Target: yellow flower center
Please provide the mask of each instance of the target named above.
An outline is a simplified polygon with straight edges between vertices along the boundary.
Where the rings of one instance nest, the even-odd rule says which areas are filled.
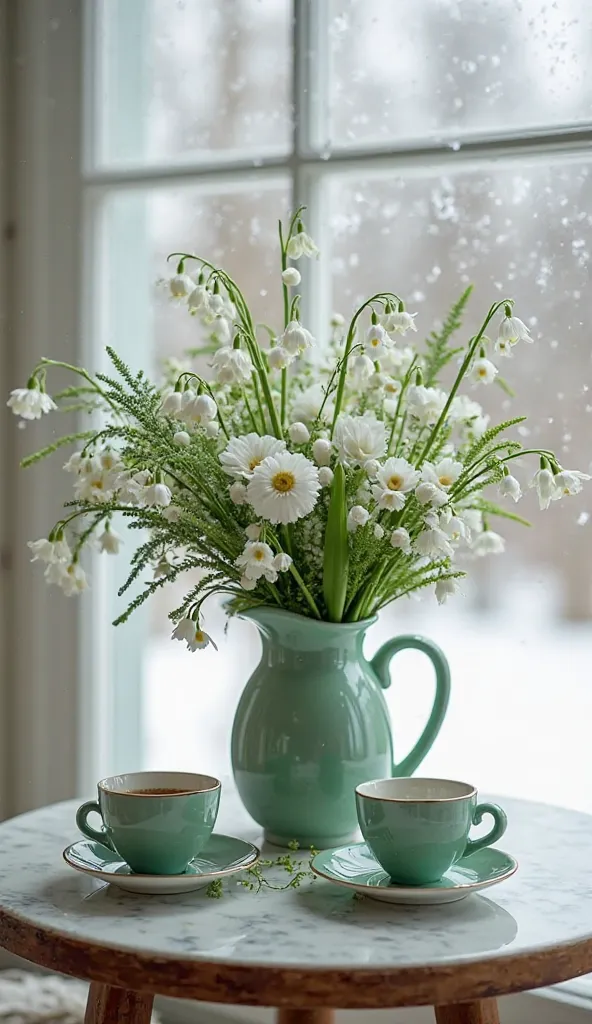
[[[205,638],[204,634],[201,630],[196,630],[195,635],[195,641],[199,643],[200,643],[204,642]]]
[[[449,487],[453,483],[453,479],[447,475],[443,475],[439,477],[439,484],[443,487]]]
[[[375,337],[373,337],[370,341],[371,346],[374,347],[378,347],[380,344],[380,339]]]
[[[394,384],[390,383],[385,385],[385,391],[391,394],[398,394],[399,388],[398,384]]]
[[[397,491],[401,489],[403,485],[403,478],[399,475],[395,474],[388,479],[387,484],[388,489],[392,491]]]
[[[103,482],[101,479],[91,480],[91,487],[95,489],[102,489],[103,487]]]
[[[281,493],[286,493],[290,491],[294,488],[296,481],[294,476],[291,472],[285,471],[280,471],[274,475],[271,482],[274,489]]]
[[[262,550],[258,549],[254,551],[254,559],[258,561],[262,561],[264,559],[264,555]]]
[[[252,471],[260,464],[262,460],[259,458],[254,458],[249,462],[249,467],[250,471]]]
[[[478,375],[481,377],[486,377],[487,375],[487,369],[484,367],[480,367],[478,370]]]

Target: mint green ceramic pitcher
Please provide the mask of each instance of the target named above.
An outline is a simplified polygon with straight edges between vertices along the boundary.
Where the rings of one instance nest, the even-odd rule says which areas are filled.
[[[246,809],[264,829],[267,840],[285,847],[291,840],[320,849],[338,845],[355,837],[358,829],[354,791],[358,784],[376,778],[411,775],[429,751],[443,722],[449,699],[450,679],[447,661],[438,647],[423,637],[405,634],[386,642],[369,662],[362,652],[365,632],[375,619],[341,624],[322,622],[270,607],[261,607],[244,614],[259,627],[263,646],[261,661],[248,681],[237,708],[232,733],[232,764],[237,787]],[[436,672],[436,691],[433,707],[425,729],[411,752],[397,764],[394,759],[389,714],[382,691],[391,684],[389,665],[395,654],[406,648],[418,649],[429,656]]]

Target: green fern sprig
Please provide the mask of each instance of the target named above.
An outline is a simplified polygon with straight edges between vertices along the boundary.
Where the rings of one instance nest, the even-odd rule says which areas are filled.
[[[474,287],[470,284],[451,308],[445,319],[441,328],[437,331],[432,331],[426,343],[426,355],[424,359],[424,379],[426,386],[434,386],[441,371],[446,364],[462,351],[462,347],[450,348],[449,343],[452,336],[461,327],[464,312]]]

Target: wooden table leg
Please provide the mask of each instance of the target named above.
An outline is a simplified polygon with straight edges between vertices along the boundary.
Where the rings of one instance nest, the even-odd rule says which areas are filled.
[[[90,986],[87,1002],[85,1017],[85,1024],[150,1024],[154,995],[121,989],[93,982]]]
[[[500,1024],[498,1009],[496,999],[486,999],[475,1002],[440,1006],[435,1007],[435,1013],[437,1024]]]
[[[277,1018],[277,1024],[334,1024],[334,1011],[330,1009],[283,1009],[278,1011]]]

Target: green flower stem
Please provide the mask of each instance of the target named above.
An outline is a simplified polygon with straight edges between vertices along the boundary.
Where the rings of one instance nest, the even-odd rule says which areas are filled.
[[[252,374],[252,380],[256,398],[259,413],[261,420],[261,426],[263,434],[267,433],[267,429],[261,395],[257,376],[254,371]]]
[[[90,374],[85,369],[63,361],[48,359],[44,357],[35,369],[34,374],[40,372],[44,372],[44,368],[50,366],[63,368],[78,375],[87,381],[95,392],[99,394],[104,400],[114,411],[117,415],[121,415],[121,411],[113,401],[108,396]]]
[[[403,382],[397,403],[394,416],[387,449],[387,455],[391,455],[391,449],[398,418],[400,412],[402,401],[411,379],[412,373],[416,365],[417,357],[414,357]],[[395,451],[397,450],[402,438],[402,435],[407,413],[403,417]]]
[[[280,418],[282,429],[285,429],[286,421],[287,399],[287,387],[288,383],[287,368],[281,369],[281,397]],[[288,286],[282,281],[283,302],[284,316],[284,327],[287,327],[290,317],[290,304]],[[287,254],[283,239],[282,224],[279,220],[279,236],[281,252],[281,263],[282,273],[287,269]],[[295,221],[293,219],[291,224],[287,242],[289,242]]]
[[[246,389],[244,387],[242,390],[243,399],[254,430],[257,434],[259,432],[259,428],[249,402],[247,395]]]
[[[478,333],[472,340],[443,410],[416,464],[418,469],[426,459],[441,428],[444,423],[453,400],[480,344],[488,324],[499,309],[506,305],[512,306],[513,300],[506,298],[492,305]]]
[[[281,369],[281,393],[280,416],[282,430],[285,430],[287,406],[288,381],[287,368]]]
[[[555,459],[554,453],[548,450],[542,450],[522,449],[497,460],[501,464],[528,455],[539,455]],[[490,471],[486,466],[470,477],[462,482],[462,486],[458,490],[454,489],[451,492],[451,497],[457,498],[469,485]],[[487,458],[493,455],[495,451],[491,451],[473,464],[471,468],[474,468]],[[506,444],[497,448],[499,450],[506,447]]]
[[[290,566],[289,571],[299,587],[311,610],[316,618],[320,620],[322,617],[315,601],[313,597],[301,576],[293,561]]]
[[[402,300],[394,293],[383,292],[385,293],[377,293],[368,299],[358,308],[353,317],[348,330],[345,347],[337,389],[334,414],[331,429],[331,438],[333,435],[337,419],[341,410],[342,405],[347,373],[347,364],[350,356],[356,329],[357,322],[362,313],[374,302],[383,301],[389,299],[394,299],[398,302]]]
[[[230,439],[230,435],[228,431],[223,417],[221,413],[210,384],[199,375],[193,371],[183,371],[177,379],[179,383],[183,377],[188,379],[195,378],[212,399],[216,406],[218,420],[221,428],[228,441]]]

